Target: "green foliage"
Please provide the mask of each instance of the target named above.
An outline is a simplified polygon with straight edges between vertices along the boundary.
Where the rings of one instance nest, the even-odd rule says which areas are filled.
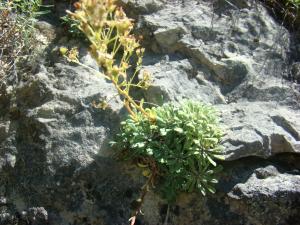
[[[150,177],[151,175],[157,176],[163,196],[169,201],[175,200],[176,196],[179,192],[191,192],[196,190],[200,192],[204,195],[208,192],[215,193],[214,185],[217,181],[215,175],[222,168],[216,164],[215,158],[221,158],[221,149],[219,145],[222,133],[219,127],[215,111],[209,106],[199,103],[189,101],[177,106],[170,104],[151,109],[156,116],[157,119],[155,124],[151,123],[140,112],[138,122],[130,118],[121,123],[121,131],[117,137],[117,141],[113,143],[120,151],[122,158],[134,160],[138,160],[140,166],[145,168],[144,175]],[[155,161],[155,166],[152,165]]]
[[[272,14],[276,16],[276,20],[280,21],[286,27],[291,30],[296,30],[300,23],[299,6],[300,8],[300,0],[263,0],[263,1]]]
[[[298,7],[300,6],[300,0],[290,0],[288,1]]]
[[[297,20],[299,20],[299,14],[300,4],[300,0],[287,0],[287,1],[284,8],[286,9],[284,9],[285,11],[285,15],[289,17],[292,17],[294,21]]]
[[[81,39],[85,39],[85,36],[82,31],[78,28],[80,25],[80,21],[69,16],[70,15],[66,15],[62,17],[59,18],[61,19],[61,23],[66,29],[70,35],[71,37]]]
[[[25,17],[29,19],[35,18],[45,13],[43,12],[45,11],[40,11],[40,8],[42,4],[42,0],[13,0],[12,3],[11,7],[15,9],[15,10],[19,15],[21,14]]]
[[[48,12],[48,11],[45,10],[41,11],[40,10],[42,4],[42,0],[14,0],[11,5],[12,11],[13,12],[17,14],[16,21],[18,25],[21,32],[21,36],[24,42],[25,47],[32,49],[31,48],[35,45],[32,43],[35,29],[34,26],[35,21],[36,23],[36,18]]]

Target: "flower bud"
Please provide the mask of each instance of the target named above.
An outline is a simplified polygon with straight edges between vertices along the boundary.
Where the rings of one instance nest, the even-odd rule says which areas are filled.
[[[77,9],[81,9],[81,3],[77,2],[76,2],[72,5],[76,8],[75,9],[79,10]]]

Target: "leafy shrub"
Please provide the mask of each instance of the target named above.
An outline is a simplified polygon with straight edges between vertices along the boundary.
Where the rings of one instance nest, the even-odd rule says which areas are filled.
[[[219,158],[221,154],[221,150],[219,145],[222,133],[219,127],[215,111],[209,106],[199,103],[189,101],[177,106],[171,104],[167,104],[163,106],[152,109],[157,119],[155,124],[151,123],[140,114],[138,123],[130,118],[121,123],[121,131],[114,143],[120,151],[122,158],[136,160],[142,168],[144,166],[144,174],[154,181],[154,179],[158,179],[163,196],[169,201],[173,201],[179,192],[191,192],[195,190],[200,192],[204,195],[208,192],[215,193],[214,185],[217,181],[215,175],[221,168],[215,163],[215,158]]]

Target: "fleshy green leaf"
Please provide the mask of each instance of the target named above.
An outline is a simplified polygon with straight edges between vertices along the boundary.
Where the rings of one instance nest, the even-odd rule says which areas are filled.
[[[156,164],[159,173],[159,177],[163,197],[169,201],[174,201],[178,193],[186,191],[190,192],[197,190],[203,195],[216,192],[213,185],[217,183],[216,174],[219,173],[222,167],[217,165],[216,159],[222,158],[222,150],[219,146],[222,137],[213,108],[200,103],[186,102],[178,106],[167,104],[163,106],[150,109],[156,114],[157,118],[156,123],[151,123],[140,114],[138,117],[143,119],[136,121],[131,119],[124,121],[121,130],[121,134],[117,136],[116,145],[126,150],[124,158],[128,157],[134,160],[142,159],[146,161],[150,157]]]

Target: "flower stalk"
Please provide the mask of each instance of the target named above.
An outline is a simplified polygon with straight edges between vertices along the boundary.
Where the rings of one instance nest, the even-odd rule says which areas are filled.
[[[143,57],[145,49],[140,46],[139,40],[132,35],[133,24],[133,20],[128,18],[121,7],[117,7],[114,0],[81,0],[74,4],[76,11],[74,12],[67,11],[72,18],[79,22],[78,28],[82,31],[90,42],[90,54],[96,61],[103,70],[103,76],[112,82],[119,94],[124,99],[123,103],[132,118],[136,121],[138,120],[137,112],[139,112],[151,121],[155,121],[155,115],[149,110],[145,109],[143,105],[144,101],[138,103],[131,97],[130,93],[131,87],[146,89],[149,87],[151,78],[149,73],[145,70],[141,71]],[[70,61],[79,63],[78,57],[75,48],[65,53]],[[134,79],[138,73],[142,73],[142,78],[138,83],[134,83]],[[136,58],[136,62],[133,66],[132,58]],[[128,76],[131,71],[132,77]],[[99,105],[93,104],[97,107]]]

